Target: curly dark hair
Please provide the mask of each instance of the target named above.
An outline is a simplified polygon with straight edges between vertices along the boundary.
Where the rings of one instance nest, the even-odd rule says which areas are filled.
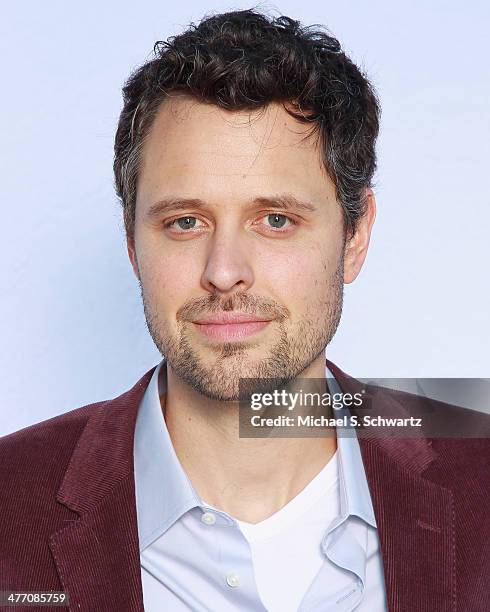
[[[376,165],[375,143],[379,130],[380,105],[375,90],[366,77],[342,50],[338,40],[322,30],[323,26],[302,26],[300,22],[286,16],[271,18],[252,8],[204,17],[197,26],[192,22],[188,30],[165,41],[156,42],[153,49],[155,57],[133,72],[123,87],[123,105],[115,137],[114,160],[115,188],[121,201],[127,238],[134,238],[136,193],[141,150],[159,108],[170,92],[184,92],[200,101],[214,104],[226,109],[237,110],[262,108],[273,102],[282,103],[285,110],[299,121],[311,123],[312,129],[307,135],[315,134],[320,138],[324,167],[335,185],[337,198],[343,209],[345,231],[355,231],[357,220],[364,215],[366,200],[365,187],[371,187]]]

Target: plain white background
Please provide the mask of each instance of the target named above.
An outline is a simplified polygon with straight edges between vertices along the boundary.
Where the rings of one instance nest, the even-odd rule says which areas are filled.
[[[120,89],[132,70],[151,57],[153,43],[185,29],[190,21],[198,22],[205,13],[252,7],[248,2],[132,2],[87,0],[83,3],[29,2],[11,4],[3,10],[0,38],[2,147],[0,189],[2,206],[0,323],[1,329],[0,436],[85,404],[113,397],[128,389],[161,358],[146,329],[138,286],[127,257],[119,205],[114,192],[112,171],[113,139],[122,102]],[[485,2],[418,1],[414,2],[284,2],[259,4],[259,8],[296,18],[306,25],[324,24],[340,41],[350,56],[365,70],[378,91],[383,110],[376,189],[378,212],[366,265],[354,285],[346,286],[343,319],[326,355],[355,377],[484,377],[490,375],[489,346],[488,234],[490,225],[489,162],[490,82],[488,32],[490,5]]]

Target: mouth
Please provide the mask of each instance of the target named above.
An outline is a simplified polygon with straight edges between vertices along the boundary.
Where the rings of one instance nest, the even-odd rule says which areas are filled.
[[[251,320],[242,322],[210,323],[193,322],[193,324],[200,333],[209,339],[217,341],[237,341],[245,339],[253,335],[258,333],[267,327],[271,322],[270,320]]]

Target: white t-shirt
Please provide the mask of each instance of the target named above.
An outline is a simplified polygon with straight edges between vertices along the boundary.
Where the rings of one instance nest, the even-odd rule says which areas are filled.
[[[249,523],[235,519],[250,545],[256,582],[259,594],[265,607],[271,611],[296,612],[311,583],[325,561],[325,556],[320,547],[321,541],[329,525],[340,514],[340,506],[337,450],[324,467],[302,491],[275,514],[256,524]]]

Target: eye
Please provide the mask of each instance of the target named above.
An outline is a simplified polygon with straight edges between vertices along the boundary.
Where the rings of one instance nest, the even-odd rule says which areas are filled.
[[[268,227],[276,233],[287,231],[288,227],[287,222],[289,222],[289,226],[293,226],[297,224],[295,220],[285,215],[277,213],[270,213],[260,218],[261,219],[266,219],[271,225]],[[198,229],[196,222],[200,220],[194,216],[186,215],[164,223],[164,228],[170,228],[174,227],[177,233],[187,233],[186,230]]]
[[[267,219],[271,223],[270,227],[276,230],[280,230],[285,227],[285,222],[288,221],[290,222],[290,225],[296,225],[296,222],[291,218],[285,215],[277,213],[270,213],[261,219]]]
[[[165,223],[164,226],[166,228],[170,228],[176,223],[178,223],[179,228],[182,230],[194,229],[196,225],[197,218],[192,216],[184,216]]]

